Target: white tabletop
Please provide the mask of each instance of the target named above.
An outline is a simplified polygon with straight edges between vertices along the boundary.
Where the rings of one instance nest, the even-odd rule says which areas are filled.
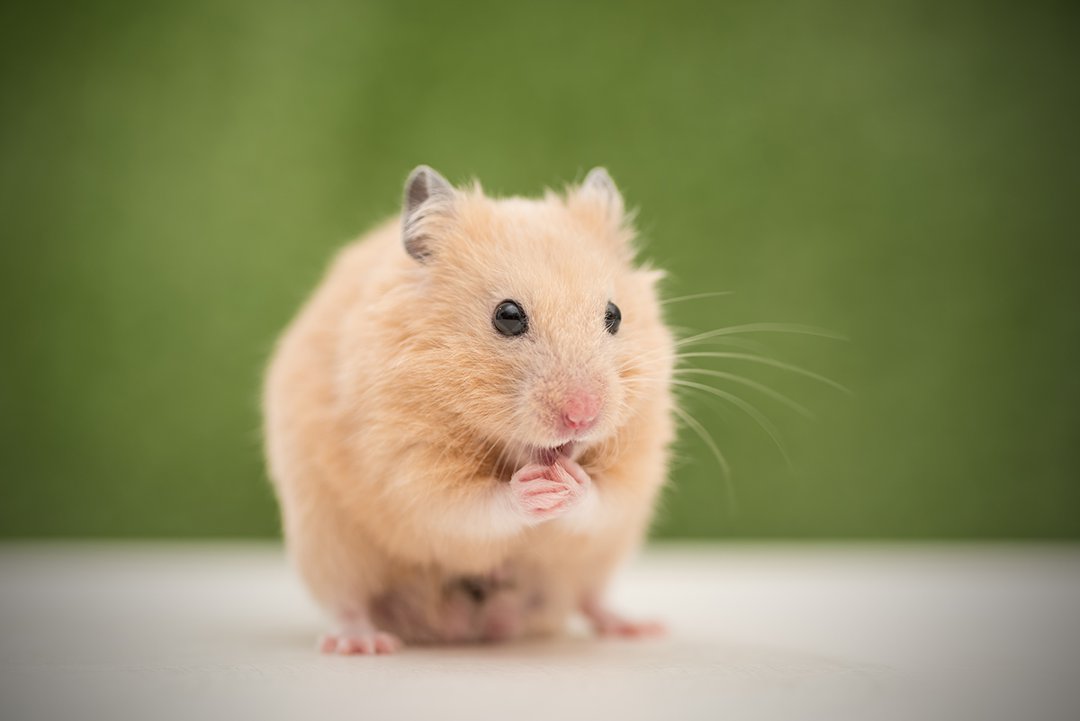
[[[315,719],[753,719],[1080,719],[1080,547],[1041,545],[726,544],[654,546],[621,576],[612,598],[620,609],[666,620],[673,632],[665,639],[642,641],[592,640],[579,630],[556,641],[458,648],[409,648],[391,657],[330,657],[316,654],[313,643],[323,624],[274,544],[11,543],[0,546],[0,719],[34,719],[308,718]]]

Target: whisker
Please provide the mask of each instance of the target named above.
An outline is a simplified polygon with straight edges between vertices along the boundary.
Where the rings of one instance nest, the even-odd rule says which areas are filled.
[[[691,381],[673,380],[673,384],[697,389],[710,393],[733,404],[742,410],[755,420],[770,437],[779,450],[789,468],[791,467],[791,462],[785,446],[780,438],[779,432],[767,417],[754,406],[737,395],[703,384]]]
[[[675,345],[682,346],[726,335],[744,333],[769,332],[810,335],[837,340],[847,340],[846,337],[828,330],[807,325],[772,323],[752,323],[716,329],[678,340]]]
[[[696,351],[678,355],[679,359],[694,357],[727,358],[747,361],[767,365],[808,377],[849,395],[855,395],[850,389],[826,377],[803,368],[799,366],[763,356],[742,353],[718,351],[713,352],[705,351]]]
[[[698,374],[721,378],[733,381],[754,389],[785,405],[809,420],[815,420],[815,416],[809,409],[785,395],[768,386],[736,374],[708,369],[694,368],[678,368],[674,373]]]
[[[736,348],[760,354],[767,353],[769,349],[761,342],[744,337],[726,336],[695,341],[695,344],[703,344],[705,340],[711,341],[710,345],[716,345]]]
[[[674,404],[673,410],[701,439],[711,451],[720,466],[725,484],[725,494],[730,514],[734,512],[739,508],[731,478],[731,471],[728,462],[702,424],[686,411]]]
[[[698,293],[665,299],[659,302],[664,305],[692,300],[712,297],[733,295],[736,291],[718,291],[716,292],[708,292]]]

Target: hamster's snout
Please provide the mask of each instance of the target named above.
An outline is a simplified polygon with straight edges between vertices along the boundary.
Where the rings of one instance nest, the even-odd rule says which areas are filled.
[[[581,389],[572,393],[564,400],[560,415],[561,424],[565,430],[577,432],[586,431],[594,425],[600,413],[601,407],[601,401],[598,394]]]

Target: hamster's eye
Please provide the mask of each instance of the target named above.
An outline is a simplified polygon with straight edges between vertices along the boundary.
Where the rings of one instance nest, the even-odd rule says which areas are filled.
[[[604,319],[606,328],[609,333],[613,335],[617,333],[621,323],[621,311],[615,304],[609,301],[607,305]]]
[[[518,303],[512,300],[505,300],[496,307],[493,317],[493,324],[496,330],[506,336],[517,336],[526,332],[528,328],[528,321],[525,313]]]

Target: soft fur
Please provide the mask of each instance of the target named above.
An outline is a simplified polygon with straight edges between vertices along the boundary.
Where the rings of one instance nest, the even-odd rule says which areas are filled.
[[[666,473],[668,446],[673,437],[671,378],[674,354],[672,336],[663,322],[656,288],[660,272],[634,266],[633,233],[617,189],[603,170],[594,170],[582,185],[541,199],[489,199],[478,187],[457,191],[427,167],[410,177],[403,214],[342,250],[317,290],[280,340],[265,379],[265,431],[270,473],[279,497],[289,552],[314,596],[341,622],[341,631],[325,640],[324,651],[391,652],[399,643],[498,639],[556,631],[578,609],[602,632],[634,634],[653,629],[617,618],[599,603],[612,569],[642,541]],[[573,439],[557,429],[559,403],[582,387],[598,395],[603,406],[595,426]],[[503,337],[492,328],[492,312],[503,299],[517,300],[529,315],[529,332],[519,337]],[[606,332],[603,318],[609,299],[621,307],[623,322],[616,336]],[[554,509],[530,508],[531,499],[553,499],[562,499]],[[572,451],[551,451],[572,439]]]

